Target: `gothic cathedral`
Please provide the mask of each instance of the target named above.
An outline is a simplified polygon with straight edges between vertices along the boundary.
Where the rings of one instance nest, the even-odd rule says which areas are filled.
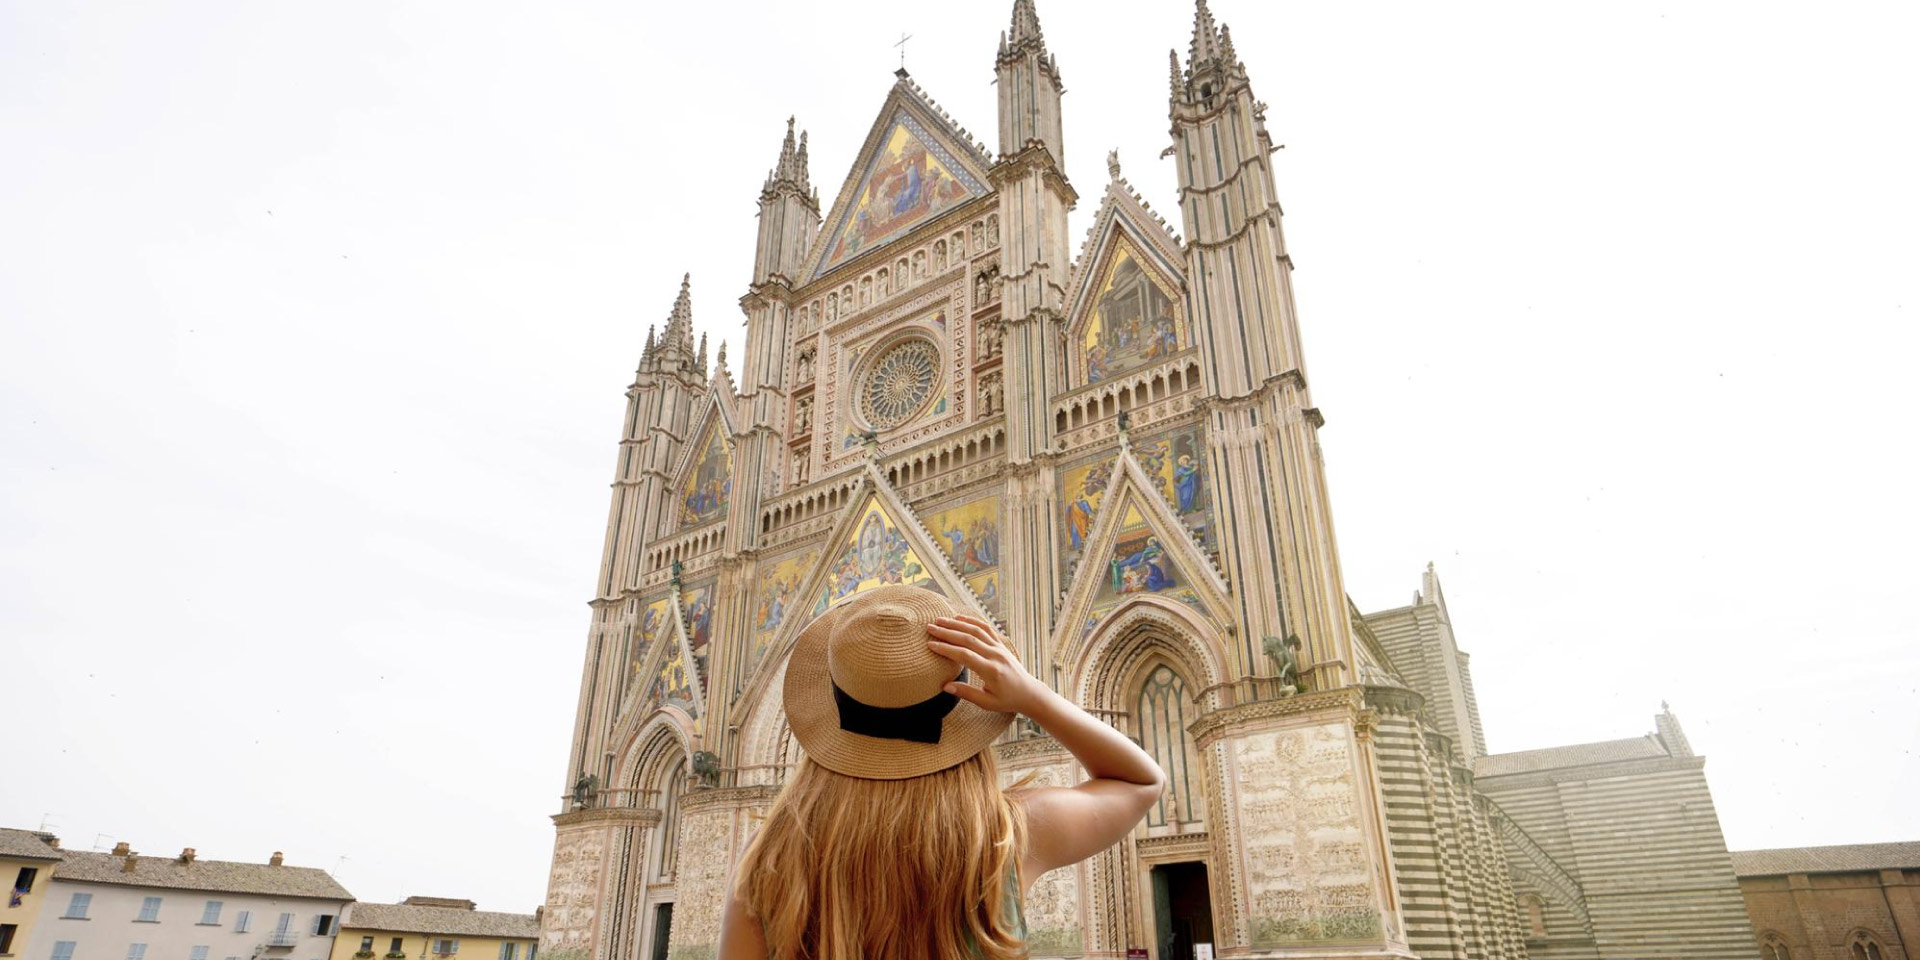
[[[1112,159],[1089,236],[1073,250],[1067,215],[1083,198],[1065,176],[1061,76],[1030,0],[1018,0],[997,52],[998,150],[979,144],[901,70],[830,210],[810,184],[806,136],[790,129],[760,197],[757,251],[738,373],[695,341],[684,283],[662,334],[650,333],[627,404],[543,925],[544,948],[603,960],[712,958],[730,869],[797,756],[779,706],[787,651],[803,625],[837,600],[883,583],[917,584],[1000,623],[1035,674],[1141,742],[1167,771],[1171,788],[1131,838],[1094,859],[1039,879],[1026,906],[1034,956],[1192,958],[1199,943],[1231,957],[1526,957],[1526,936],[1498,810],[1474,788],[1468,766],[1483,749],[1463,656],[1431,629],[1393,651],[1346,598],[1270,158],[1275,145],[1231,36],[1200,0],[1187,56],[1171,55],[1168,101],[1179,191],[1179,234],[1133,191]],[[1078,778],[1070,756],[1038,730],[1017,724],[996,747],[1005,775],[1066,784]],[[1393,668],[1432,649],[1452,658],[1436,684]],[[1577,898],[1536,877],[1546,903]]]

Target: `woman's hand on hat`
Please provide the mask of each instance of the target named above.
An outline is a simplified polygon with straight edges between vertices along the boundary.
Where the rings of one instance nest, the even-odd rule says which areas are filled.
[[[1005,713],[1027,713],[1048,692],[1046,687],[1025,670],[1010,645],[1003,641],[992,625],[974,616],[939,617],[928,625],[929,647],[935,653],[961,664],[978,679],[978,685],[954,682],[945,685],[944,690],[989,711]]]

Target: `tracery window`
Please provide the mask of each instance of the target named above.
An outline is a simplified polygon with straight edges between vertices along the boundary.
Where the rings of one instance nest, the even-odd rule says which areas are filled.
[[[1792,960],[1790,950],[1786,943],[1778,934],[1769,932],[1763,939],[1761,946],[1761,954],[1762,960]]]
[[[1134,712],[1141,744],[1160,766],[1167,779],[1166,789],[1155,806],[1148,811],[1148,826],[1162,826],[1172,822],[1194,822],[1199,821],[1204,799],[1196,796],[1194,786],[1201,772],[1187,727],[1191,721],[1189,696],[1185,680],[1167,665],[1161,664],[1148,672],[1139,690]]]
[[[1884,955],[1880,946],[1875,938],[1870,934],[1864,931],[1854,933],[1849,949],[1852,960],[1884,960]]]
[[[658,855],[653,878],[658,881],[668,881],[674,878],[677,859],[678,825],[678,802],[687,773],[686,761],[680,759],[668,772],[663,785],[661,802],[662,818],[656,829]]]

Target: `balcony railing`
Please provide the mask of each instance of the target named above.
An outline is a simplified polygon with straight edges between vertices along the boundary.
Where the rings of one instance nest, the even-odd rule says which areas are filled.
[[[298,945],[301,935],[294,931],[275,931],[266,935],[265,945],[270,948],[288,948]]]

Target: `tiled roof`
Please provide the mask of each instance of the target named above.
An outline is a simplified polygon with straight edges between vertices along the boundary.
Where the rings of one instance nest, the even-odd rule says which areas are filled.
[[[1920,842],[1895,842],[1890,843],[1737,851],[1731,853],[1735,876],[1764,876],[1803,873],[1821,873],[1871,871],[1890,869],[1920,870]]]
[[[1475,777],[1492,777],[1628,760],[1668,757],[1670,753],[1651,735],[1637,738],[1557,747],[1479,757],[1474,762]]]
[[[48,835],[36,832],[11,828],[0,828],[0,858],[44,860],[58,860],[62,852],[50,846],[45,839]]]
[[[342,928],[428,934],[432,935],[533,939],[539,936],[539,923],[534,915],[470,910],[444,907],[356,902],[348,907],[341,923]]]
[[[135,857],[135,869],[129,872],[124,869],[125,857],[93,852],[65,851],[53,875],[63,880],[187,890],[199,890],[349,901],[354,897],[325,871],[315,868],[203,860],[185,864],[174,858]]]

